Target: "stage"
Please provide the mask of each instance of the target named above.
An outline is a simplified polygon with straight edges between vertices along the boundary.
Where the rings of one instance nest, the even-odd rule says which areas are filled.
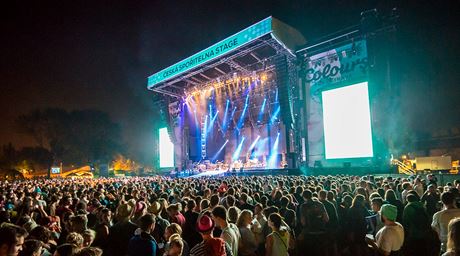
[[[148,77],[147,89],[162,95],[157,105],[162,116],[156,151],[159,160],[157,165],[159,169],[173,168],[179,176],[208,177],[233,174],[240,175],[268,175],[282,173],[328,173],[332,174],[388,172],[389,152],[388,146],[391,136],[382,122],[377,121],[386,119],[385,104],[381,104],[389,89],[377,79],[371,79],[371,71],[368,62],[368,40],[356,31],[331,39],[335,44],[320,43],[308,46],[304,37],[296,30],[271,16],[225,39]]]

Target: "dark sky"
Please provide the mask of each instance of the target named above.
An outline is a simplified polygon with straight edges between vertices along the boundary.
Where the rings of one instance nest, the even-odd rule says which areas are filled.
[[[0,144],[11,142],[17,146],[32,145],[34,141],[15,132],[14,121],[18,115],[37,108],[59,107],[71,110],[93,108],[108,112],[114,120],[122,125],[125,140],[130,150],[142,160],[150,159],[152,152],[152,129],[156,114],[152,106],[152,95],[146,89],[146,77],[151,74],[192,54],[270,15],[296,28],[310,41],[359,22],[361,11],[377,7],[383,12],[395,6],[400,8],[402,45],[407,48],[407,63],[415,66],[414,73],[432,72],[440,83],[436,85],[440,95],[446,95],[451,98],[446,107],[460,110],[458,87],[459,34],[459,28],[456,24],[459,1],[354,1],[350,0],[268,1],[132,1],[21,1],[17,4],[2,6],[1,24],[2,28],[0,80],[1,84],[0,105]],[[432,78],[426,78],[430,87],[435,84]],[[422,97],[439,95],[433,92]]]

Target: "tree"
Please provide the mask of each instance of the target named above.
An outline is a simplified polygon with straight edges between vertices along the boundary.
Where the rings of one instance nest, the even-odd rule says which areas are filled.
[[[140,167],[141,166],[134,161],[128,158],[127,158],[120,154],[118,154],[112,162],[113,171],[114,170],[133,171],[135,171],[139,169]]]
[[[17,152],[17,160],[15,169],[18,170],[36,171],[39,170],[49,170],[53,163],[53,156],[51,152],[47,149],[42,147],[25,147]]]
[[[51,108],[43,110],[36,110],[21,116],[17,119],[17,123],[19,131],[34,138],[38,145],[44,145],[49,148],[55,161],[61,161],[67,164],[82,165],[89,162],[108,161],[121,150],[121,131],[120,126],[112,121],[107,113],[96,110],[82,110],[68,111],[61,109]]]

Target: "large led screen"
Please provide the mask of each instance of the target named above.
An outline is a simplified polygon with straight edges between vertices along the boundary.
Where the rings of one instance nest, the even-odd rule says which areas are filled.
[[[174,167],[174,146],[170,139],[169,135],[167,131],[167,128],[162,128],[160,129],[159,130],[159,150],[160,164],[160,168]]]
[[[358,158],[365,157],[373,157],[372,137],[370,113],[368,86],[367,82],[360,83],[322,92],[323,121],[324,129],[325,151],[326,159]]]

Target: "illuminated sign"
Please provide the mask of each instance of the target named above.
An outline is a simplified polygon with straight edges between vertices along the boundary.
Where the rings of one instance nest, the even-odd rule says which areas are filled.
[[[168,133],[167,128],[162,128],[160,129],[159,130],[159,148],[160,168],[174,167],[174,145],[171,141]]]
[[[148,77],[148,88],[153,89],[155,85],[191,69],[212,60],[244,45],[254,40],[271,32],[272,30],[272,16],[265,19],[221,41],[189,57],[183,60]]]
[[[59,174],[60,172],[60,167],[51,167],[51,173],[54,174]]]

